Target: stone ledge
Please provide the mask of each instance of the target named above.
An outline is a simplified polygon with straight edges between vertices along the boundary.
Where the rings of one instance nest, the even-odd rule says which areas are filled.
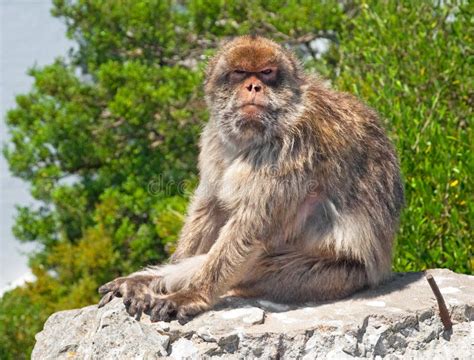
[[[32,355],[32,359],[200,359],[204,358],[247,359],[310,359],[389,358],[474,359],[474,276],[460,275],[444,269],[429,270],[438,284],[450,311],[454,329],[450,332],[444,331],[439,317],[435,298],[422,273],[396,274],[391,282],[372,290],[366,290],[341,301],[293,306],[277,304],[262,300],[246,300],[235,298],[226,298],[211,311],[202,314],[183,326],[174,321],[170,322],[151,323],[145,314],[139,322],[128,315],[120,299],[116,299],[101,309],[94,305],[80,309],[64,311],[53,314],[45,323],[43,331],[36,335],[36,344]]]

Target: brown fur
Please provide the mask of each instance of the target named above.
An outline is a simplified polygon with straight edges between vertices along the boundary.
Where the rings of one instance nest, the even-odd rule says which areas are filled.
[[[374,286],[390,276],[392,244],[403,202],[403,192],[396,155],[379,122],[377,114],[354,97],[328,88],[318,79],[305,73],[293,55],[272,41],[259,37],[240,37],[225,45],[209,63],[205,91],[211,117],[202,134],[199,161],[200,183],[193,200],[171,265],[148,269],[130,276],[131,281],[138,276],[154,276],[154,281],[145,283],[149,302],[141,306],[133,305],[132,315],[142,310],[150,311],[153,320],[166,320],[176,316],[182,322],[211,306],[222,295],[229,291],[242,296],[256,296],[283,302],[301,302],[334,299],[346,296],[366,286]],[[121,286],[126,294],[126,282],[117,284],[117,280],[101,287],[109,300],[111,291],[121,295]],[[261,71],[270,66],[277,67],[276,78],[269,83]],[[247,106],[248,98],[263,106]],[[242,81],[229,80],[242,77]]]

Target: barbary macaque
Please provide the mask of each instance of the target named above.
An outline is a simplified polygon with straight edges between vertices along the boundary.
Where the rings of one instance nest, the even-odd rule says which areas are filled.
[[[269,39],[256,36],[243,36],[228,42],[208,64],[204,91],[211,116],[202,133],[199,158],[200,182],[192,200],[178,244],[169,264],[151,267],[103,285],[99,290],[103,297],[99,305],[103,306],[115,297],[122,297],[130,315],[140,317],[142,312],[149,313],[152,321],[177,319],[181,323],[210,308],[224,295],[263,298],[277,302],[296,303],[343,298],[362,288],[377,285],[390,276],[393,241],[403,203],[403,190],[398,162],[394,149],[380,124],[377,113],[349,94],[335,91],[314,75],[306,73],[292,53]]]

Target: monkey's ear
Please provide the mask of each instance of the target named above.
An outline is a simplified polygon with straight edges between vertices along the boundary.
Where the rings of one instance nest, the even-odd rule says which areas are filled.
[[[219,51],[218,53],[211,57],[208,61],[205,70],[205,79],[204,84],[207,85],[211,80],[214,76],[216,68],[218,63],[221,58],[221,55]]]
[[[296,80],[300,83],[300,85],[304,83],[305,81],[305,73],[303,64],[301,60],[297,57],[293,51],[282,46],[282,50],[292,69]]]

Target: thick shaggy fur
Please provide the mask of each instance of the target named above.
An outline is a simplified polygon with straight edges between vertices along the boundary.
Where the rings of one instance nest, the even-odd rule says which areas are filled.
[[[398,162],[393,147],[387,138],[376,113],[351,95],[335,91],[313,76],[306,74],[293,55],[272,41],[259,37],[240,37],[225,45],[209,64],[205,89],[211,117],[202,134],[199,161],[201,178],[171,264],[145,270],[105,285],[101,289],[105,303],[113,296],[123,296],[132,314],[149,310],[153,320],[167,320],[175,316],[182,321],[195,314],[208,308],[222,295],[229,291],[240,296],[256,296],[284,302],[301,302],[342,298],[366,286],[375,286],[390,275],[392,246],[403,202],[403,192]],[[229,74],[236,70],[244,70],[252,74],[272,65],[278,69],[278,76],[270,86],[263,84],[262,97],[264,109],[250,120],[241,114],[241,86],[229,81]]]

